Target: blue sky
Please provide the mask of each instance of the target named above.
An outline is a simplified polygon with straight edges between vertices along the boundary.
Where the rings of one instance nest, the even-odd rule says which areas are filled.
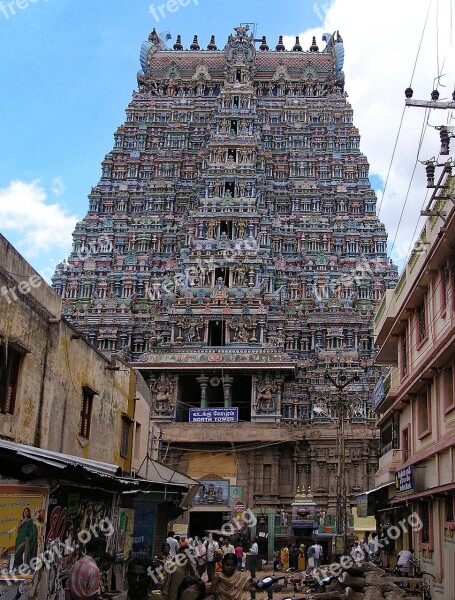
[[[0,145],[0,230],[24,255],[34,267],[48,277],[55,264],[69,253],[74,223],[86,214],[87,195],[99,179],[101,159],[113,147],[113,133],[124,120],[124,110],[136,85],[140,47],[154,26],[159,32],[170,31],[173,39],[180,33],[185,47],[190,45],[194,34],[198,34],[200,46],[206,46],[213,33],[222,48],[232,28],[242,22],[257,22],[257,38],[266,34],[270,46],[275,45],[279,35],[290,36],[300,35],[303,48],[309,47],[313,33],[322,49],[321,32],[339,29],[345,40],[346,58],[346,85],[354,110],[354,120],[362,136],[362,149],[370,160],[375,190],[385,178],[403,105],[403,90],[407,85],[428,4],[427,0],[402,0],[404,9],[413,7],[417,24],[414,36],[409,25],[405,42],[399,35],[402,19],[393,2],[386,0],[367,14],[361,0],[335,0],[318,3],[307,0],[229,0],[191,0],[172,13],[164,7],[165,19],[159,14],[160,2],[154,2],[158,23],[150,11],[150,0],[93,0],[86,2],[71,0],[4,0],[0,5],[0,64],[1,68],[0,103],[2,110]],[[380,218],[396,224],[393,208],[406,189],[409,167],[396,163],[398,177],[403,172],[390,199],[390,208]],[[405,75],[392,83],[389,77],[398,76],[400,67],[384,55],[392,41],[397,47]],[[410,139],[403,142],[403,155],[409,154],[409,145],[417,142]],[[424,71],[425,86],[431,86],[434,75]],[[373,88],[380,80],[380,94]],[[375,31],[382,31],[382,43]]]

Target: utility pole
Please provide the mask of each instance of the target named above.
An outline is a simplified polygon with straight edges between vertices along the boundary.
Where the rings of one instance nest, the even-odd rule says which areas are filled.
[[[337,536],[343,536],[343,554],[347,555],[348,551],[347,534],[348,523],[347,504],[347,498],[348,494],[346,472],[345,441],[345,432],[346,410],[347,402],[343,392],[347,386],[360,380],[358,373],[350,377],[341,371],[333,378],[327,370],[324,376],[327,381],[329,381],[338,392],[336,405],[338,413],[338,425],[340,445],[339,451],[338,472],[337,524]]]

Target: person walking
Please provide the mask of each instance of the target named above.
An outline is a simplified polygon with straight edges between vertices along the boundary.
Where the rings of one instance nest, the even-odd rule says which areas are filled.
[[[211,581],[215,572],[215,561],[216,553],[219,547],[218,543],[214,540],[212,538],[208,538],[205,542],[206,550],[206,560],[207,574],[208,582],[212,582]]]
[[[229,553],[230,554],[235,554],[235,549],[228,538],[225,538],[223,542],[222,551],[222,556],[224,556]]]
[[[285,571],[289,568],[289,550],[287,546],[283,546],[281,549],[280,554],[281,563],[282,567],[282,570]]]
[[[237,565],[237,569],[242,572],[243,553],[243,549],[240,538],[238,539],[236,543],[235,550],[235,554],[237,558],[238,563]]]
[[[198,575],[202,578],[207,566],[207,551],[206,547],[201,540],[198,540],[195,549],[197,561],[197,571]]]
[[[311,545],[310,545],[307,551],[307,571],[309,574],[314,567],[315,565],[314,553],[315,554],[314,544],[313,544]]]
[[[294,544],[292,544],[290,549],[289,556],[289,560],[290,568],[291,568],[297,571],[298,567],[298,560],[299,552],[298,547]]]
[[[216,594],[217,600],[247,600],[249,596],[253,597],[256,589],[254,580],[250,578],[249,574],[245,572],[239,572],[237,569],[237,559],[235,555],[227,553],[222,560],[222,569],[221,573],[215,575],[211,584],[210,593]]]
[[[139,555],[132,558],[128,563],[126,577],[127,591],[121,593],[116,596],[114,596],[112,600],[150,600],[152,597],[149,592],[152,580],[151,574],[152,562],[148,556],[144,555]]]
[[[255,579],[256,575],[258,555],[258,547],[257,538],[255,538],[249,550],[249,568],[250,574],[252,579]]]
[[[412,548],[408,550],[402,550],[398,553],[397,558],[397,567],[400,572],[403,576],[410,576],[412,568],[412,562],[414,558],[414,552]]]
[[[316,569],[320,566],[323,556],[323,549],[321,545],[317,542],[313,545],[314,551],[314,565]]]
[[[87,542],[85,549],[87,553],[80,559],[73,564],[69,572],[68,582],[70,595],[73,600],[96,600],[101,597],[101,573],[96,561],[105,553],[106,543],[104,539],[93,537]]]
[[[175,535],[174,531],[170,531],[169,530],[167,540],[166,538],[166,543],[169,544],[170,550],[170,556],[174,557],[179,551],[179,544],[177,540],[175,539],[174,535]]]
[[[302,572],[303,571],[305,570],[305,546],[302,542],[299,547],[298,562],[298,571]]]

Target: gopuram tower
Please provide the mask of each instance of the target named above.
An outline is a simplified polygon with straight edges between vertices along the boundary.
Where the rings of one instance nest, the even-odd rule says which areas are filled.
[[[356,494],[372,487],[379,457],[372,412],[372,391],[377,378],[372,341],[372,318],[386,288],[395,286],[398,271],[386,258],[386,232],[376,215],[376,198],[368,179],[368,161],[359,149],[360,137],[344,90],[343,41],[337,32],[320,51],[314,38],[308,51],[302,50],[298,37],[292,51],[286,51],[281,38],[275,48],[254,39],[247,26],[239,26],[220,50],[213,37],[205,50],[200,47],[197,36],[186,51],[179,36],[170,50],[154,31],[142,47],[138,88],[126,110],[126,122],[116,130],[114,147],[103,160],[101,179],[90,193],[88,214],[75,228],[72,254],[56,271],[53,286],[63,299],[64,314],[101,352],[121,354],[140,371],[150,387],[152,400],[152,449],[165,463],[205,482],[189,514],[189,535],[221,527],[235,503],[258,510],[268,552],[290,539],[309,540],[317,528],[323,542],[333,534],[341,490],[339,411],[344,405],[347,506],[354,506]],[[332,385],[327,375],[359,378],[341,392]],[[313,506],[312,515],[291,515],[291,506]]]

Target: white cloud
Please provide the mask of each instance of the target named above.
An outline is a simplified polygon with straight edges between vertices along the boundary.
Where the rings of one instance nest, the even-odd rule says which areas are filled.
[[[63,181],[61,177],[56,177],[52,180],[50,188],[53,194],[58,197],[64,194],[65,188]]]
[[[48,203],[46,191],[38,179],[30,183],[17,180],[11,182],[8,187],[0,189],[0,227],[5,235],[28,260],[44,253],[68,251],[71,244],[71,235],[78,220],[76,216],[68,214],[66,210],[58,203]]]
[[[344,40],[345,58],[346,92],[354,110],[354,125],[359,129],[361,137],[361,149],[370,162],[370,175],[376,175],[385,181],[391,160],[405,101],[404,92],[410,82],[429,4],[429,0],[383,0],[380,4],[361,0],[334,0],[330,6],[326,3],[314,3],[315,14],[324,20],[320,27],[300,33],[300,41],[304,49],[308,49],[314,34],[321,51],[326,45],[321,40],[321,33],[339,31]],[[432,4],[412,84],[415,99],[429,100],[437,72],[437,56],[439,52],[439,71],[446,74],[440,82],[447,87],[439,87],[440,99],[450,99],[454,88],[455,67],[455,51],[451,43],[451,20],[450,0],[439,0],[438,16],[436,12],[436,3]],[[422,127],[428,116],[423,108],[406,108],[401,131],[380,214],[389,234],[389,242],[393,242],[416,160]],[[402,263],[406,257],[427,192],[424,166],[418,164],[396,239],[392,255],[395,261]],[[439,132],[430,127],[447,123],[450,111],[431,110],[418,160],[425,160],[438,155],[440,146]],[[292,48],[295,38],[287,35],[284,41],[288,49]],[[439,20],[436,34],[437,15]]]

